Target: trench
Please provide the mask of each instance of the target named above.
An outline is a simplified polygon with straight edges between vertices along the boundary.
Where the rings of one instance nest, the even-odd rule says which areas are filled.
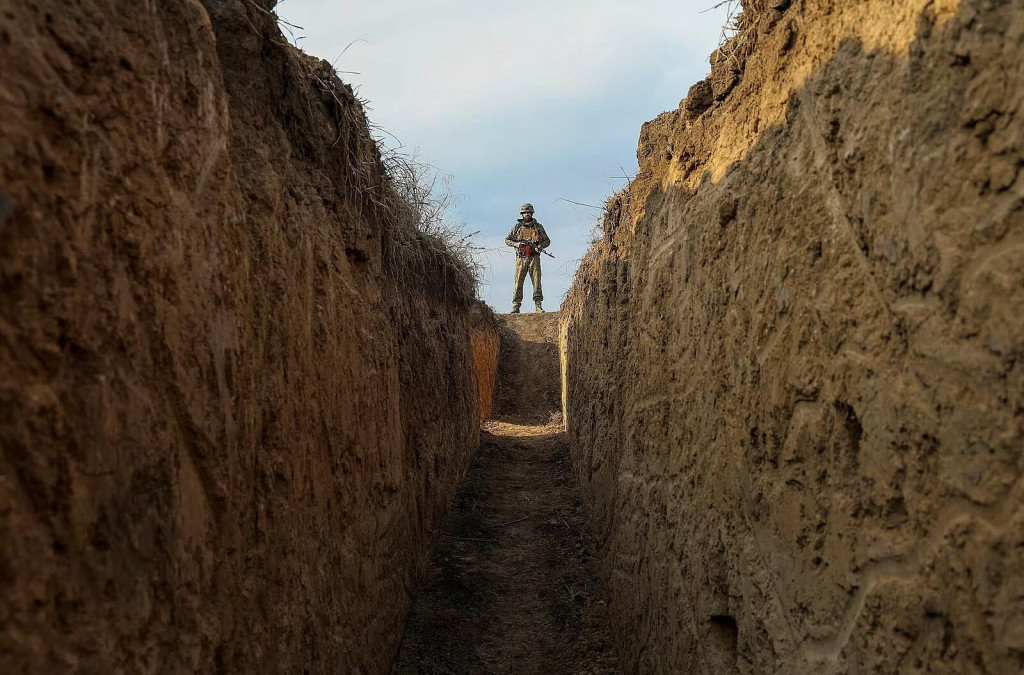
[[[7,4],[0,14],[0,571],[0,672],[437,673],[992,673],[1024,673],[1024,256],[1024,13],[1021,0],[743,0],[734,35],[713,53],[710,75],[640,130],[636,175],[605,204],[603,220],[562,304],[564,392],[559,378],[558,314],[504,318],[497,391],[489,386],[495,340],[493,314],[476,296],[472,272],[442,237],[426,236],[403,181],[382,155],[358,94],[323,60],[304,54],[284,38],[271,0],[214,0],[125,3],[36,1]]]
[[[502,362],[493,418],[483,425],[480,447],[437,534],[435,550],[408,619],[394,673],[534,673],[553,672],[620,673],[609,625],[605,597],[597,574],[594,546],[577,488],[559,409],[560,385],[557,345],[557,314],[510,317],[505,324],[516,336],[503,335]]]

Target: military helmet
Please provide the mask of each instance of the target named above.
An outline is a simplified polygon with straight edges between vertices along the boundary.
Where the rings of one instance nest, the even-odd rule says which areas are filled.
[[[532,204],[528,203],[524,203],[520,208],[520,214],[528,213],[532,214],[536,212]]]

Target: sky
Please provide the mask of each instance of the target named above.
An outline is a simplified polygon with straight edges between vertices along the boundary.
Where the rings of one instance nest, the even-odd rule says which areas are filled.
[[[503,242],[524,202],[532,203],[552,242],[549,250],[557,259],[542,258],[545,309],[556,310],[571,282],[601,211],[569,202],[600,206],[637,171],[636,148],[641,125],[666,110],[675,109],[692,84],[708,75],[710,54],[719,43],[729,6],[713,7],[719,0],[516,0],[376,0],[282,0],[275,11],[291,25],[292,41],[309,53],[330,61],[367,104],[368,117],[382,131],[383,144],[420,157],[449,179],[457,203],[451,216],[475,233],[484,270],[479,296],[499,312],[509,311],[513,289],[514,254]],[[526,280],[526,310],[533,291]]]

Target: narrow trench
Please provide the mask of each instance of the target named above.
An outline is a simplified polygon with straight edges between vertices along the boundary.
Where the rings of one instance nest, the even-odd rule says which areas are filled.
[[[607,607],[596,569],[593,546],[573,474],[566,435],[553,408],[558,400],[557,315],[521,317],[509,322],[522,339],[512,353],[504,349],[502,357],[517,375],[502,382],[496,419],[486,424],[481,434],[481,446],[450,509],[442,521],[435,553],[409,617],[394,673],[620,673],[607,617]]]

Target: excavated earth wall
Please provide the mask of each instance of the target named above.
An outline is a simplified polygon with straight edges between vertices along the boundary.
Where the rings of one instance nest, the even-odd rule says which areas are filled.
[[[639,144],[640,174],[627,191],[610,200],[602,240],[590,251],[562,310],[561,330],[567,426],[576,468],[598,534],[620,658],[629,672],[728,673],[1017,673],[1024,669],[1024,141],[1024,5],[1018,0],[794,0],[749,3],[737,37],[714,56],[711,78],[695,86],[678,108],[645,125]]]
[[[492,355],[477,354],[494,378],[497,334],[452,260],[415,233],[390,187],[361,106],[328,66],[286,45],[266,0],[168,0],[130,3],[41,1],[0,5],[0,614],[0,661],[3,672],[387,672],[432,534],[479,441],[479,397],[471,335],[489,336]]]
[[[558,345],[559,315],[556,311],[547,313],[507,314],[498,318],[499,345],[500,349],[494,407],[495,420],[532,425],[541,425],[556,422],[561,405],[559,393],[561,389]]]
[[[475,371],[478,383],[480,421],[484,422],[491,418],[493,412],[499,366],[500,340],[498,318],[481,303],[478,309],[478,318],[474,323],[474,328],[470,337]]]

